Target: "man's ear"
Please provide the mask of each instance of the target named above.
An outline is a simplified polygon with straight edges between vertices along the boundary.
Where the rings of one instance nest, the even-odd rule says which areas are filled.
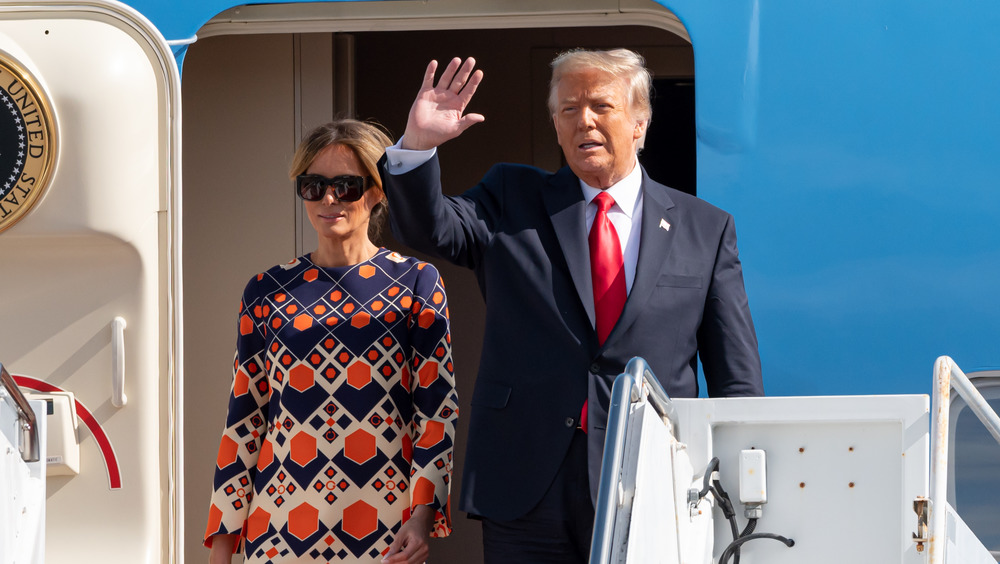
[[[641,138],[645,135],[646,129],[648,125],[648,120],[638,120],[635,124],[633,138],[637,140]]]

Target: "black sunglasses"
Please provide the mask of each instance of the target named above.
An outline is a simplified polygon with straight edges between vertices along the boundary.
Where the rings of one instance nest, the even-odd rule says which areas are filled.
[[[350,202],[358,201],[367,189],[373,185],[373,180],[370,176],[366,177],[350,175],[340,175],[330,178],[315,174],[304,174],[296,177],[295,189],[298,196],[304,200],[311,201],[317,201],[322,200],[326,193],[327,187],[333,186],[333,195],[337,201]]]

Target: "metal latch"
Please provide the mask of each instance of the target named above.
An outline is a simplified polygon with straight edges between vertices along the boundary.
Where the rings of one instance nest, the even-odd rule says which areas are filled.
[[[916,544],[916,549],[918,553],[924,551],[924,545],[928,540],[928,520],[930,500],[923,496],[918,496],[913,503],[913,507],[914,511],[917,515],[917,532],[913,533],[913,539]]]

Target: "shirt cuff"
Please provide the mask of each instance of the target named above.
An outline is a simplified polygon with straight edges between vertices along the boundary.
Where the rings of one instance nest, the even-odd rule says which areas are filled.
[[[413,170],[430,160],[436,153],[436,148],[425,150],[409,150],[401,148],[402,136],[399,141],[391,147],[387,147],[385,151],[389,173],[393,175],[397,175],[404,174]]]

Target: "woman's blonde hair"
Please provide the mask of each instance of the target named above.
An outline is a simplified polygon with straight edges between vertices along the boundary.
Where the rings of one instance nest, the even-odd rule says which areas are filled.
[[[299,144],[293,157],[289,173],[292,180],[306,171],[321,151],[329,146],[341,145],[351,150],[357,157],[366,172],[372,179],[382,196],[371,212],[368,229],[369,239],[374,242],[379,238],[388,212],[387,205],[377,164],[387,147],[394,143],[381,126],[375,123],[345,118],[317,126],[306,135]]]

